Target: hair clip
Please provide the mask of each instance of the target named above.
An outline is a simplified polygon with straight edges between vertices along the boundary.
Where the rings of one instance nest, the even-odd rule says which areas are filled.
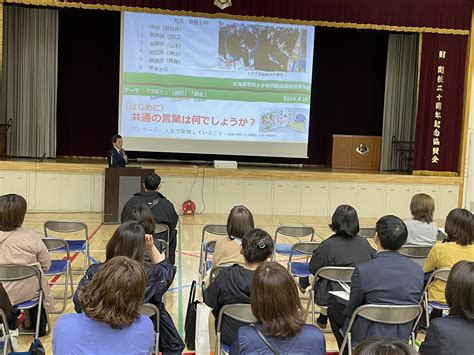
[[[267,245],[263,242],[259,242],[258,245],[258,246],[260,249],[264,249],[266,246]]]

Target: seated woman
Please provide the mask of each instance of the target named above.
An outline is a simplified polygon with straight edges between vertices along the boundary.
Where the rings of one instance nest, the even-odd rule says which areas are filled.
[[[65,314],[58,319],[54,328],[52,344],[54,354],[141,354],[152,354],[155,336],[153,324],[148,317],[140,314],[140,305],[143,301],[145,290],[145,282],[146,278],[142,263],[123,256],[110,258],[100,269],[90,283],[82,288],[79,298],[80,305],[84,312],[80,314]]]
[[[358,345],[353,351],[353,355],[371,355],[375,354],[392,355],[414,355],[418,354],[414,348],[406,343],[389,339],[383,338],[374,337],[370,337],[365,340]]]
[[[465,209],[458,208],[451,210],[446,219],[445,228],[447,239],[446,243],[436,243],[432,248],[423,267],[424,273],[430,273],[436,270],[444,268],[451,268],[459,261],[464,260],[474,262],[474,221],[473,214]],[[435,280],[429,285],[428,292],[428,299],[431,301],[446,304],[445,291],[446,282],[440,280]],[[441,316],[442,310],[434,309],[431,314],[432,317],[436,317]]]
[[[358,236],[359,230],[359,222],[357,213],[355,209],[348,205],[340,205],[333,214],[331,223],[329,226],[334,234],[322,242],[321,244],[314,252],[310,262],[309,269],[311,273],[315,274],[320,268],[328,266],[336,266],[353,267],[369,260],[374,256],[376,252],[370,245],[366,238]],[[343,290],[337,283],[322,279],[318,279],[315,285],[315,303],[322,306],[329,306],[331,302],[331,295],[329,291]],[[317,323],[322,328],[326,328],[327,324],[327,315],[320,314]]]
[[[4,312],[7,318],[8,326],[9,330],[14,330],[16,329],[19,312],[16,307],[12,307],[12,304],[7,293],[6,292],[2,284],[0,282],[0,307]],[[2,323],[2,319],[0,319],[0,326]]]
[[[450,310],[449,316],[435,319],[431,322],[427,330],[426,337],[419,350],[421,355],[462,354],[472,354],[474,346],[474,262],[461,261],[453,266],[448,279],[446,287],[446,297]]]
[[[22,227],[23,222],[27,211],[27,203],[24,197],[14,194],[0,196],[0,264],[12,264],[32,266],[36,266],[43,272],[48,270],[51,265],[50,253],[42,241],[41,236],[36,232]],[[18,304],[29,300],[37,296],[38,284],[37,279],[29,278],[24,280],[12,282],[3,282],[3,285],[9,297],[12,304]],[[54,301],[46,277],[42,276],[42,287],[44,292],[43,305],[47,311],[54,311]]]
[[[119,226],[106,245],[106,262],[111,259],[118,256],[126,256],[141,263],[144,267],[146,278],[146,286],[143,301],[156,304],[160,311],[160,323],[165,327],[169,328],[169,332],[164,332],[160,333],[160,348],[163,353],[172,354],[179,354],[184,348],[184,344],[180,338],[172,319],[162,303],[162,298],[174,279],[175,271],[175,267],[166,259],[159,252],[153,242],[152,236],[146,234],[142,225],[135,221],[128,221]],[[80,294],[84,286],[90,283],[94,276],[104,264],[93,264],[87,270],[85,275],[81,280],[75,293],[73,298],[76,312],[80,313],[82,309],[80,301]],[[151,262],[144,262],[146,249],[150,253]]]
[[[305,324],[305,312],[300,301],[297,287],[291,274],[282,266],[274,261],[260,264],[254,274],[251,289],[251,309],[257,320],[256,324],[241,327],[238,331],[238,335],[230,350],[230,355],[245,354],[266,354],[270,353],[281,354],[326,354],[325,340],[321,330],[314,326]]]
[[[222,270],[204,292],[204,302],[213,309],[213,313],[217,321],[218,314],[221,307],[228,304],[245,303],[250,303],[250,288],[255,269],[263,262],[270,258],[273,252],[274,242],[268,233],[260,229],[253,229],[244,234],[242,239],[241,252],[245,261],[245,266],[235,264]],[[222,325],[222,341],[226,344],[232,344],[235,338],[237,330],[243,323],[224,318]]]
[[[245,233],[254,228],[254,221],[251,212],[244,206],[234,206],[231,210],[227,220],[227,228],[228,238],[219,238],[216,243],[215,249],[212,260],[213,266],[217,266],[225,264],[235,264],[233,263],[245,264],[241,254],[241,247],[242,239]]]
[[[421,193],[413,196],[410,204],[410,208],[413,219],[404,221],[408,231],[407,245],[432,245],[437,241],[438,228],[435,222],[433,222],[433,217],[435,206],[433,198],[427,194]]]
[[[126,221],[135,221],[142,225],[144,229],[146,234],[153,236],[153,240],[158,249],[162,254],[163,250],[160,249],[161,246],[157,239],[159,239],[158,234],[155,235],[155,228],[156,224],[151,209],[147,205],[143,204],[139,204],[131,209],[129,213],[126,218]],[[150,261],[150,255],[146,252],[145,257],[145,261]]]

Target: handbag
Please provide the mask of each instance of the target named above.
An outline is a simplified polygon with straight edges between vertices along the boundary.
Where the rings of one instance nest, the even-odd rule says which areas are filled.
[[[185,344],[189,350],[195,350],[195,344],[196,322],[197,310],[195,298],[196,286],[196,281],[192,281],[187,308],[185,322]]]
[[[268,340],[260,331],[255,325],[256,324],[250,324],[250,328],[251,326],[256,332],[261,339],[272,352],[276,355],[280,355],[280,352],[273,347]]]

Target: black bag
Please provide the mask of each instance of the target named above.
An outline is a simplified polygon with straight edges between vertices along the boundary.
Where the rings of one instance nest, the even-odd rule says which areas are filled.
[[[195,350],[195,343],[196,321],[197,312],[196,305],[197,301],[195,301],[196,281],[193,281],[191,286],[185,321],[185,341],[186,345],[189,350]]]
[[[34,355],[45,355],[46,353],[44,348],[40,340],[38,339],[34,339],[31,344],[29,350],[29,354]]]

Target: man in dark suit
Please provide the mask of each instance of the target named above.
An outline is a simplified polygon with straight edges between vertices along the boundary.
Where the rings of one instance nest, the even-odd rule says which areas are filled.
[[[170,238],[169,242],[165,232],[155,235],[156,238],[162,239],[168,241],[169,245],[169,260],[174,266],[175,262],[175,253],[177,242],[177,231],[176,229],[179,218],[172,203],[163,195],[159,192],[161,181],[161,177],[154,173],[152,173],[145,178],[144,185],[145,191],[135,193],[131,199],[127,201],[123,208],[121,215],[121,223],[125,222],[130,211],[136,206],[140,204],[148,205],[150,208],[156,223],[165,224],[170,228]]]
[[[377,253],[373,260],[357,265],[352,277],[349,303],[345,306],[338,302],[333,302],[328,310],[328,314],[333,332],[340,347],[344,339],[339,330],[346,331],[351,315],[356,308],[365,304],[376,304],[399,305],[419,304],[422,295],[424,276],[422,269],[419,265],[403,256],[398,251],[407,239],[407,229],[403,221],[398,217],[388,215],[377,220],[374,241],[377,246]],[[391,325],[376,323],[358,317],[352,327],[352,345],[372,336],[408,341],[413,324]]]
[[[123,148],[123,140],[121,136],[115,133],[111,138],[111,142],[113,146],[109,151],[107,155],[107,159],[109,167],[116,168],[124,168],[128,162],[128,159]]]

